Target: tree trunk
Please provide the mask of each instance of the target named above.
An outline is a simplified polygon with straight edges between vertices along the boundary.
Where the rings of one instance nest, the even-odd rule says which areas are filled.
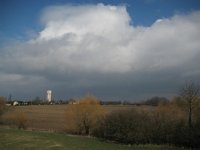
[[[89,125],[88,125],[86,120],[84,120],[83,123],[85,131],[85,134],[88,135],[89,135],[89,131],[90,129]]]

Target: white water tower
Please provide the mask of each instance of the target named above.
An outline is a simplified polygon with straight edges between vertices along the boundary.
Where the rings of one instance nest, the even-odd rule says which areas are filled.
[[[52,98],[52,91],[51,90],[47,90],[47,94],[46,98],[48,102],[51,102]]]

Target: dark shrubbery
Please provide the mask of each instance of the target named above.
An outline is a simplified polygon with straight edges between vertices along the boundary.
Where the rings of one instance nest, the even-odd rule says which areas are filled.
[[[106,116],[104,122],[101,127],[101,130],[103,130],[103,132],[100,131],[102,137],[107,139],[111,140],[128,144],[131,143],[138,143],[136,144],[143,143],[149,143],[149,132],[150,128],[148,127],[148,123],[147,123],[149,118],[146,113],[139,113],[133,110],[129,111],[124,111],[114,112]]]
[[[104,120],[99,123],[99,127],[93,133],[93,135],[101,138],[126,144],[167,144],[181,146],[193,147],[195,148],[200,147],[200,127],[197,120],[193,127],[194,128],[189,128],[187,124],[187,117],[186,113],[182,110],[173,102],[161,104],[154,109],[150,110],[145,110],[141,111],[131,110],[113,112],[107,115]]]

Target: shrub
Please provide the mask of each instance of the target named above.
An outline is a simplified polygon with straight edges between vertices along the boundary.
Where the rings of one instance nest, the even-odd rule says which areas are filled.
[[[147,123],[149,119],[148,114],[144,111],[138,112],[134,110],[125,110],[127,111],[123,111],[113,112],[107,115],[104,120],[101,124],[98,132],[95,133],[96,136],[108,139],[114,141],[120,142],[128,144],[129,143],[133,144],[135,143],[140,144],[145,143],[149,143],[150,139],[149,140],[150,134],[149,133],[150,129]]]
[[[66,109],[66,131],[78,134],[87,134],[85,135],[91,134],[97,125],[97,121],[104,115],[104,111],[102,107],[96,97],[89,95],[87,95],[79,100],[77,103],[78,104],[69,104]]]
[[[25,129],[27,126],[27,115],[25,113],[21,112],[20,112],[16,114],[14,119],[14,123],[16,124],[19,129],[22,129],[20,128]]]
[[[15,126],[19,129],[26,129],[27,127],[27,119],[28,121],[27,116],[24,112],[11,112],[9,113],[5,116],[4,121],[5,123],[10,125],[11,126]]]
[[[104,120],[99,122],[99,126],[94,135],[98,137],[122,143],[129,144],[149,144],[147,143],[156,144],[166,144],[191,147],[195,148],[200,147],[200,127],[197,120],[193,127],[194,128],[189,128],[187,124],[187,116],[186,112],[179,107],[176,103],[172,101],[173,102],[159,104],[155,109],[151,110],[138,111],[134,110],[128,110],[124,111],[112,112],[105,116]]]
[[[160,104],[154,111],[152,117],[151,115],[152,120],[151,123],[152,129],[152,133],[151,138],[153,143],[159,144],[168,143],[176,143],[177,141],[177,136],[181,133],[183,128],[185,128],[186,124],[186,121],[185,114],[182,110],[178,108],[176,104],[172,103],[169,103],[165,104]]]

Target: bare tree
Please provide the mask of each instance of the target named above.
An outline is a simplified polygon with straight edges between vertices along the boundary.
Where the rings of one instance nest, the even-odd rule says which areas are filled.
[[[188,113],[188,125],[190,129],[192,126],[192,118],[193,110],[197,101],[198,101],[199,92],[199,88],[195,85],[195,83],[191,81],[191,82],[186,83],[182,89],[181,90],[181,94],[180,92],[182,99],[183,97],[184,102],[185,102]]]
[[[4,97],[0,97],[0,117],[2,115],[6,108],[5,98]]]

